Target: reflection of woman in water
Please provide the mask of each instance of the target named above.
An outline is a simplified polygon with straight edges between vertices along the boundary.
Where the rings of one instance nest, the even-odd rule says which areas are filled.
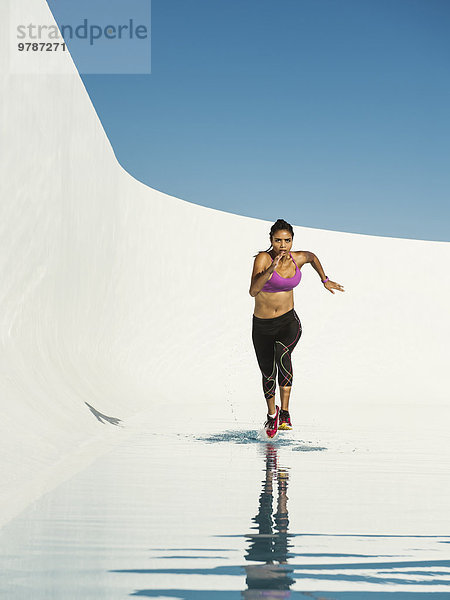
[[[254,535],[249,535],[250,541],[248,551],[245,557],[246,561],[259,561],[265,564],[245,566],[248,589],[241,594],[247,600],[255,600],[259,598],[272,599],[286,598],[290,597],[290,587],[294,582],[290,575],[294,569],[287,567],[288,549],[288,521],[287,499],[288,471],[277,467],[277,450],[271,445],[267,443],[265,478],[259,502],[259,510],[257,515],[253,518],[253,522],[257,524],[258,533]],[[273,493],[274,481],[278,483],[277,512],[273,516]]]
[[[254,263],[249,294],[255,298],[252,337],[258,363],[262,373],[263,389],[268,409],[267,421],[265,425],[268,437],[273,438],[279,429],[292,429],[289,411],[289,401],[293,376],[291,354],[299,340],[302,332],[301,323],[294,309],[293,290],[301,281],[301,267],[309,262],[317,272],[324,287],[334,295],[334,290],[344,291],[342,286],[332,281],[327,277],[317,256],[309,251],[291,251],[294,233],[292,226],[279,218],[270,230],[270,247],[267,251],[257,253]],[[275,395],[277,371],[281,403],[281,410],[275,404]]]

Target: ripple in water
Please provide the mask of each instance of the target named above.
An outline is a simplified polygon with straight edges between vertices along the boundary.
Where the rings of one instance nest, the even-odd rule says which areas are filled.
[[[268,440],[263,428],[262,430],[229,430],[204,437],[196,437],[195,440],[210,443],[223,443],[246,444],[273,443],[278,446],[291,447],[293,451],[307,452],[328,450],[326,447],[316,446],[311,442],[305,442],[287,437],[286,432],[280,433],[272,440]],[[297,445],[300,441],[301,445]]]

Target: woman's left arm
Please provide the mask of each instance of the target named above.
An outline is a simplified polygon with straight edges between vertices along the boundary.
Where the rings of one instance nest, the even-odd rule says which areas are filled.
[[[302,266],[303,264],[310,263],[320,276],[321,281],[326,289],[334,294],[334,289],[344,292],[343,286],[331,280],[326,276],[321,264],[318,258],[314,253],[307,251],[301,251],[294,253],[299,256],[297,262],[299,266]]]

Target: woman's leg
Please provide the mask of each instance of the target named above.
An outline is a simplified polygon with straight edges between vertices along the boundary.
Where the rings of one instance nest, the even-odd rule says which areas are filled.
[[[264,395],[267,403],[268,410],[268,414],[274,414],[276,410],[275,405],[276,375],[276,363],[275,356],[274,339],[273,335],[266,335],[259,330],[261,328],[253,324],[252,339],[256,354],[258,364],[262,374],[262,382]]]
[[[281,410],[289,411],[289,401],[293,377],[293,372],[291,355],[302,334],[302,329],[300,321],[295,311],[292,311],[292,316],[279,332],[275,344],[275,357],[278,370],[278,381],[280,389],[281,405]]]
[[[280,394],[281,410],[288,411],[289,411],[289,402],[291,390],[291,386],[280,386]]]

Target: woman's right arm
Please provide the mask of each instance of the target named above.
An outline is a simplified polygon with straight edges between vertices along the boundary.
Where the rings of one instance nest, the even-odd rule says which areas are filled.
[[[279,257],[276,257],[274,261],[267,267],[267,257],[265,252],[261,252],[256,257],[254,263],[249,292],[252,297],[255,297],[262,289],[274,271],[279,261]]]

